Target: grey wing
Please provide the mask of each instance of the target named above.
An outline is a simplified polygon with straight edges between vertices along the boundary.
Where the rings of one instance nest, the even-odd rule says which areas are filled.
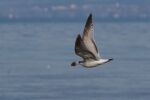
[[[93,14],[90,14],[85,25],[85,28],[84,29],[82,39],[83,37],[83,41],[86,47],[89,51],[93,53],[97,60],[98,59],[100,58],[98,48],[97,50],[96,44],[94,40],[93,33],[94,30],[93,29],[92,15]]]
[[[75,52],[77,55],[81,57],[85,60],[93,59],[96,60],[96,58],[94,54],[92,52],[88,51],[88,50],[84,44],[82,39],[80,35],[78,35],[76,39],[75,46]]]

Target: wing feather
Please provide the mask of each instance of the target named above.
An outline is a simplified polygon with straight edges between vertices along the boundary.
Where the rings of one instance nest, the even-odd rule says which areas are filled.
[[[85,60],[91,59],[95,59],[96,61],[96,58],[94,54],[87,49],[80,35],[78,35],[76,39],[75,46],[75,53],[81,57]]]
[[[93,29],[92,14],[90,14],[85,25],[85,28],[84,29],[82,38],[85,45],[88,50],[88,51],[92,52],[96,59],[99,59],[100,58],[98,49],[97,48],[96,44],[94,40],[93,33],[94,30]]]

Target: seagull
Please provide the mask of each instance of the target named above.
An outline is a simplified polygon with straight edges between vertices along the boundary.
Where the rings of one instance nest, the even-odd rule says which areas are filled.
[[[95,42],[93,35],[94,31],[93,33],[94,30],[93,29],[92,14],[90,14],[87,19],[87,21],[84,28],[83,34],[82,37],[79,33],[78,35],[75,42],[75,54],[79,56],[84,60],[80,61],[75,61],[71,63],[71,66],[82,65],[83,67],[90,68],[96,67],[96,66],[104,64],[113,60],[112,58],[110,59],[103,59],[101,58]]]

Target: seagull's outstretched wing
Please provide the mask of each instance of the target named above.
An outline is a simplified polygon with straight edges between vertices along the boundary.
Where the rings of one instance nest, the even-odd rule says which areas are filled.
[[[100,59],[99,53],[94,40],[93,33],[94,30],[93,29],[92,14],[90,14],[85,25],[85,27],[83,33],[82,39],[85,46],[87,50],[91,52],[95,57],[97,60]]]
[[[93,53],[87,49],[80,35],[78,35],[76,39],[75,46],[75,53],[81,57],[85,60],[89,60],[92,59],[97,60],[97,59]]]

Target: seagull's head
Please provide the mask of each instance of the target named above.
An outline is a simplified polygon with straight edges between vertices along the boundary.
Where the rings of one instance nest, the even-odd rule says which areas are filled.
[[[72,62],[71,65],[73,67],[77,65],[77,62]]]

